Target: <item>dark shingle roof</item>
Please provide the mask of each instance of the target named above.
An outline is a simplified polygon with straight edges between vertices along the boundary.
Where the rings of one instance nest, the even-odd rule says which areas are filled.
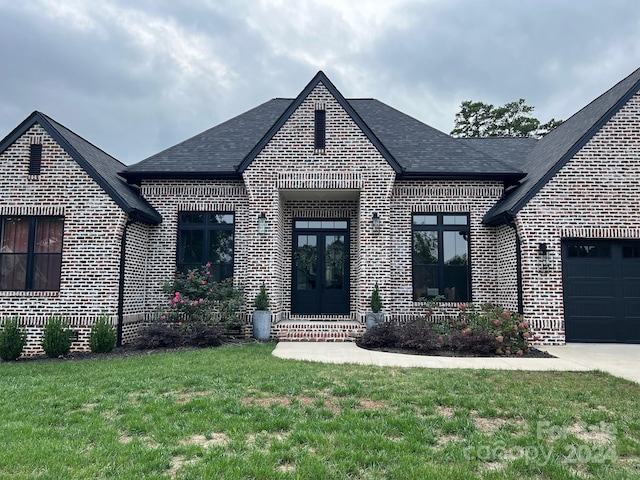
[[[30,128],[36,123],[43,127],[56,141],[91,177],[115,202],[125,212],[143,222],[156,225],[162,221],[162,217],[143,198],[139,196],[138,189],[126,183],[117,173],[123,169],[124,164],[44,114],[38,111],[34,112],[0,142],[0,153],[5,150]]]
[[[213,178],[238,175],[236,169],[269,129],[281,116],[293,101],[292,99],[273,99],[265,103],[165,150],[129,167],[120,174],[132,182],[137,182],[142,178],[180,178],[209,177]]]
[[[348,101],[403,168],[404,172],[401,176],[407,178],[488,178],[514,181],[523,176],[521,170],[486,154],[480,150],[472,148],[444,133],[379,101],[371,99],[350,100]]]
[[[538,139],[527,137],[485,137],[481,138],[458,138],[457,141],[480,151],[517,169],[522,169],[528,156],[537,143]]]
[[[493,207],[485,216],[483,220],[487,225],[497,225],[513,217],[598,131],[640,88],[640,69],[638,69],[571,117],[536,143],[523,166],[523,170],[528,173],[521,185]]]
[[[400,178],[465,178],[498,179],[514,183],[524,175],[520,169],[468,146],[449,136],[381,102],[371,99],[346,100],[321,71],[312,80],[295,99],[274,99],[189,139],[128,168],[120,174],[132,182],[137,183],[143,178],[213,178],[236,177],[246,168],[312,90],[320,83],[326,87],[392,166]]]

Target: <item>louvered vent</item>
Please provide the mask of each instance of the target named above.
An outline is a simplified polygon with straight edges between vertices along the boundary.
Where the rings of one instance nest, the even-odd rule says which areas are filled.
[[[326,146],[326,112],[325,108],[323,104],[316,104],[315,112],[314,125],[314,148],[316,153],[324,153]]]
[[[41,171],[42,151],[42,144],[35,143],[30,145],[30,154],[29,171],[29,175],[40,175]]]

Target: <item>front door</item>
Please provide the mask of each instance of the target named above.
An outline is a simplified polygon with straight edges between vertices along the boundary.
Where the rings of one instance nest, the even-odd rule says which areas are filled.
[[[293,230],[292,314],[315,315],[343,315],[349,313],[349,237],[347,220],[295,220]]]

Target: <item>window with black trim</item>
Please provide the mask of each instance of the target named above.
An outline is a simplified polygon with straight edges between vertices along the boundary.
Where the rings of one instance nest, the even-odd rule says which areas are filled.
[[[7,291],[54,291],[60,289],[60,283],[62,256],[63,227],[64,221],[62,217],[28,216],[0,217],[0,290]]]
[[[183,273],[210,263],[211,280],[218,281],[233,276],[234,238],[234,214],[226,212],[179,212],[178,231],[177,269]]]
[[[421,298],[433,298],[437,296],[443,296],[445,301],[463,302],[471,300],[469,250],[469,217],[465,214],[414,214],[412,221],[412,240],[413,296],[415,301]]]

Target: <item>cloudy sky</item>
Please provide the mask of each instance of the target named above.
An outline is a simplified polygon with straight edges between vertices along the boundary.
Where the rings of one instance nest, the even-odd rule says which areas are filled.
[[[376,98],[448,133],[462,100],[473,100],[501,104],[522,98],[536,107],[534,115],[544,122],[553,117],[565,119],[640,66],[640,2],[636,0],[142,0],[0,0],[0,138],[6,135],[35,109],[43,112],[129,165],[275,97],[295,97],[319,69],[324,71],[345,97]]]

